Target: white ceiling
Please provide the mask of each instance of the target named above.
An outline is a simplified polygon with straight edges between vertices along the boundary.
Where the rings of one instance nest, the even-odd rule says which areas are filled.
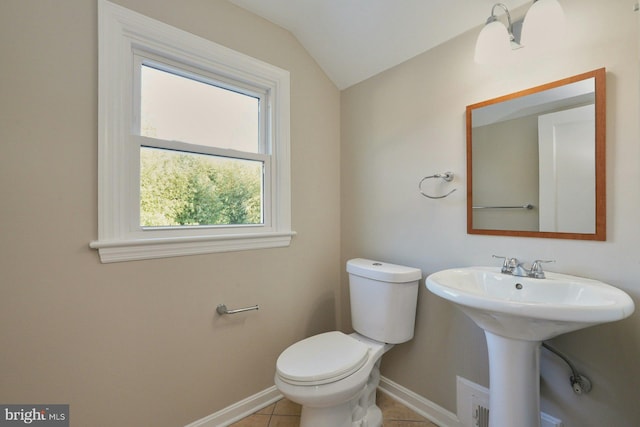
[[[499,0],[229,0],[233,3],[258,15],[290,31],[313,57],[339,89],[344,89],[409,59],[475,27],[481,26],[490,14],[492,6]],[[511,10],[532,0],[500,0]]]

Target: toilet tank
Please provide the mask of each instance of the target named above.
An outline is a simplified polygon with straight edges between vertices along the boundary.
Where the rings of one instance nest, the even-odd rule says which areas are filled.
[[[420,269],[359,258],[347,261],[347,270],[349,277],[352,325],[355,331],[362,335],[380,342],[395,344],[405,342],[413,338],[418,290],[422,274]]]

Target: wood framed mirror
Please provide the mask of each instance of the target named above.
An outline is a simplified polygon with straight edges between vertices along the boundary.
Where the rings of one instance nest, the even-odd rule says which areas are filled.
[[[602,68],[593,71],[471,105],[466,107],[467,145],[467,233],[475,234],[606,241],[606,70]]]

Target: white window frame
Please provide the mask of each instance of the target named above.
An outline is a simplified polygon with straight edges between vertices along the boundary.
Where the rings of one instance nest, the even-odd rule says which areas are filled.
[[[98,190],[98,240],[90,243],[90,247],[98,250],[102,263],[208,253],[279,247],[288,246],[294,233],[291,229],[290,172],[290,101],[289,72],[114,4],[106,0],[98,0],[99,20]],[[267,155],[257,155],[265,161],[264,224],[252,225],[147,228],[139,225],[139,179],[140,173],[139,148],[144,139],[135,128],[137,110],[135,66],[140,64],[140,56],[153,59],[160,58],[189,70],[197,70],[246,87],[250,90],[256,89],[261,99],[262,116],[266,118],[261,125],[267,139]],[[206,154],[224,154],[224,150],[212,148],[208,150],[194,150]],[[166,141],[167,147],[180,148],[181,143]],[[190,144],[183,144],[187,151],[194,151]],[[159,146],[155,139],[151,146]]]

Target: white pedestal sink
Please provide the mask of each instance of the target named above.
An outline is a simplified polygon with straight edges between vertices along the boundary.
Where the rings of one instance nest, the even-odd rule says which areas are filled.
[[[488,347],[490,375],[490,406],[489,427],[515,426],[520,427],[540,427],[539,366],[540,345],[542,341],[564,333],[599,324],[624,319],[634,312],[634,304],[630,297],[622,290],[598,281],[562,274],[547,272],[545,279],[519,277],[501,273],[500,268],[486,267],[471,267],[439,271],[427,277],[426,286],[433,293],[454,303],[478,325],[484,330]]]

